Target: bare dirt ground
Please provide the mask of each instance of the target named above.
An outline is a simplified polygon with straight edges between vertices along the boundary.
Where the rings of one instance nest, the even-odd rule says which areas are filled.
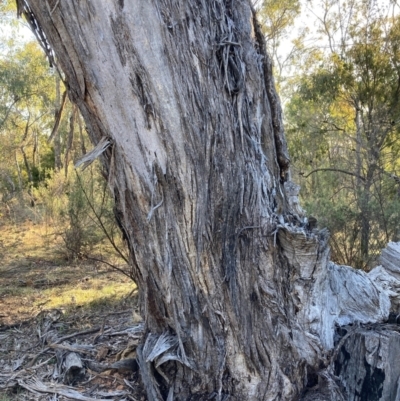
[[[0,225],[0,401],[25,400],[145,400],[135,361],[135,350],[143,326],[137,313],[137,300],[134,283],[128,278],[101,264],[83,260],[72,262],[65,261],[58,249],[60,244],[43,234],[43,227],[35,226],[28,222],[17,225]]]

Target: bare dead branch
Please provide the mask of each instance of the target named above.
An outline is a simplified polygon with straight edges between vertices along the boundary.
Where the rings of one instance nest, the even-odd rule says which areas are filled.
[[[365,178],[355,173],[347,171],[342,169],[334,168],[318,168],[305,175],[302,173],[298,173],[301,175],[305,178],[308,178],[311,174],[322,171],[329,171],[338,172],[352,176],[353,176],[362,180],[363,181],[365,181]]]

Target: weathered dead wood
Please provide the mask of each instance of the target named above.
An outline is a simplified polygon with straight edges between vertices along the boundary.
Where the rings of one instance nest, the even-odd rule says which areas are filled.
[[[49,347],[50,348],[65,350],[72,352],[76,352],[85,354],[89,354],[93,352],[94,348],[93,346],[89,345],[84,345],[76,344],[72,345],[66,344],[50,344]]]
[[[347,401],[360,401],[379,400],[396,401],[400,400],[400,366],[398,362],[400,357],[400,327],[393,325],[377,325],[360,328],[345,341],[334,363],[334,374],[341,379],[340,381]]]
[[[400,369],[397,361],[400,356],[400,326],[386,322],[391,315],[392,322],[396,323],[399,310],[400,280],[400,243],[389,243],[380,257],[381,266],[376,267],[367,274],[348,267],[331,264],[326,275],[314,289],[318,295],[311,296],[314,320],[310,328],[316,330],[320,339],[325,340],[324,348],[330,350],[335,336],[339,338],[333,352],[329,357],[329,364],[326,369],[320,372],[316,385],[307,391],[301,400],[358,401],[389,401],[400,400]],[[326,319],[322,319],[318,310],[328,312]],[[328,377],[334,384],[333,388],[325,385]],[[346,327],[346,322],[354,324]],[[335,333],[335,328],[340,331]]]
[[[77,391],[72,387],[67,386],[53,383],[44,383],[37,379],[26,379],[24,380],[18,380],[18,384],[29,391],[38,394],[52,394],[61,395],[66,397],[70,399],[84,401],[109,401],[111,398],[95,398],[86,396],[82,394]],[[108,393],[109,397],[114,397],[123,395],[127,395],[125,391],[116,391]]]
[[[85,372],[84,365],[80,356],[75,352],[70,352],[66,354],[64,362],[64,382],[71,384],[83,378]]]

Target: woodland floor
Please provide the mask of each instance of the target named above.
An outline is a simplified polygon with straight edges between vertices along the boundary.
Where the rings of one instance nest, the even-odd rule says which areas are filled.
[[[0,401],[23,400],[67,400],[71,399],[90,400],[98,399],[109,400],[144,400],[137,370],[128,364],[134,357],[134,351],[140,336],[142,325],[137,314],[137,300],[134,283],[130,279],[102,264],[86,260],[66,261],[60,250],[60,243],[47,234],[47,227],[29,222],[14,224],[0,221]],[[73,362],[71,366],[71,353]]]

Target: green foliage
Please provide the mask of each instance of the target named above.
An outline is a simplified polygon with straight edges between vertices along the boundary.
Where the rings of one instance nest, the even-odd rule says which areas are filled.
[[[120,242],[120,236],[114,221],[112,199],[106,187],[106,183],[99,173],[99,167],[91,167],[81,174],[76,173],[72,165],[85,151],[85,144],[88,138],[76,108],[67,101],[63,103],[61,80],[55,71],[49,68],[48,61],[37,43],[27,40],[19,25],[12,24],[9,20],[10,13],[15,13],[15,2],[6,1],[0,5],[0,22],[5,45],[0,54],[0,211],[4,211],[3,216],[34,219],[37,223],[44,221],[48,229],[48,234],[57,236],[60,240],[60,250],[69,260],[86,255],[95,249],[99,244],[112,241],[115,251]],[[61,117],[58,129],[54,130],[57,114],[61,111]]]
[[[287,33],[287,30],[292,27],[296,18],[300,13],[300,4],[299,0],[264,0],[259,11],[259,17],[263,24],[263,28],[267,41],[275,40],[278,44],[282,40]]]
[[[50,170],[47,178],[34,192],[37,203],[37,208],[40,212],[42,217],[47,223],[49,227],[53,227],[52,234],[59,236],[62,240],[60,251],[67,259],[75,259],[90,254],[95,248],[106,240],[107,234],[113,242],[120,242],[118,229],[113,216],[113,200],[107,188],[107,183],[101,176],[99,172],[99,166],[91,166],[81,173],[73,170],[71,165],[66,176],[64,171]]]
[[[44,177],[44,171],[54,165],[48,158],[52,151],[50,145],[47,140],[54,118],[51,112],[55,97],[54,76],[52,71],[50,71],[41,50],[37,44],[32,41],[27,43],[9,46],[6,51],[0,57],[0,190],[3,201],[7,201],[18,195],[22,198],[22,193],[32,186],[36,186]]]
[[[12,0],[2,0],[0,3],[0,22],[1,26],[0,35],[0,52],[6,51],[10,44],[15,43],[16,34],[21,26],[21,20],[17,20],[15,17],[17,12],[16,2]]]
[[[300,0],[263,0],[260,5],[258,12],[258,19],[261,23],[265,37],[268,51],[271,57],[273,62],[275,82],[280,90],[282,96],[284,92],[284,87],[290,86],[290,80],[282,78],[286,70],[292,69],[304,50],[303,41],[303,37],[308,28],[304,28],[297,38],[292,37],[293,26],[301,11]]]
[[[380,251],[388,241],[398,238],[398,217],[400,212],[398,171],[399,163],[400,104],[400,54],[398,50],[400,34],[400,17],[394,13],[390,14],[379,9],[374,2],[362,3],[332,0],[325,3],[324,19],[320,29],[329,43],[329,52],[320,52],[319,63],[306,63],[307,68],[297,77],[297,86],[286,108],[286,121],[290,152],[302,187],[307,210],[320,219],[320,224],[331,230],[333,258],[338,262],[368,269],[374,263]],[[312,51],[310,59],[316,54]]]
[[[99,244],[103,240],[104,234],[99,226],[96,216],[103,217],[110,210],[112,210],[111,199],[107,191],[106,184],[104,180],[95,179],[92,168],[82,178],[76,173],[70,181],[66,194],[67,200],[66,204],[60,212],[60,217],[65,220],[67,224],[67,228],[62,234],[69,259],[78,257],[83,253],[87,253],[91,251],[95,245]],[[111,217],[106,224],[112,225],[113,221]]]
[[[332,256],[337,262],[367,268],[373,264],[377,254],[387,241],[400,239],[398,224],[400,213],[400,140],[400,18],[396,12],[389,12],[389,6],[375,1],[312,0],[306,3],[298,0],[262,1],[259,13],[281,92],[291,100],[285,103],[285,123],[296,180],[302,185],[303,203],[308,211],[318,218],[320,226],[328,226],[332,235]],[[112,201],[96,168],[91,168],[78,177],[69,165],[80,156],[87,138],[79,124],[71,124],[70,117],[76,113],[70,104],[66,103],[54,145],[47,140],[55,124],[55,113],[59,108],[62,88],[57,88],[57,77],[36,43],[17,39],[18,23],[12,23],[9,16],[16,11],[14,2],[6,1],[0,4],[0,22],[5,26],[0,56],[0,198],[8,208],[18,198],[20,206],[29,207],[26,200],[36,204],[34,209],[63,240],[63,251],[69,259],[89,252],[104,240],[106,230],[113,239],[117,231],[112,218]],[[322,38],[323,47],[306,46],[310,31],[304,29],[295,37],[291,36],[294,24],[306,4],[316,17],[316,31]],[[317,9],[322,9],[322,17],[317,16]]]

